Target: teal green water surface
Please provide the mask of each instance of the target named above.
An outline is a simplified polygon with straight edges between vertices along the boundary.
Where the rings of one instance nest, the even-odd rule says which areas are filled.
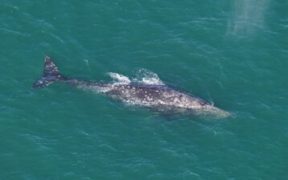
[[[112,179],[170,179],[209,180],[216,179],[245,180],[288,179],[288,174],[288,82],[288,1],[280,0],[220,0],[216,1],[188,0],[175,1],[167,0],[60,0],[0,0],[0,72],[0,180],[52,180],[56,179],[79,180]],[[219,107],[233,113],[231,117],[224,119],[215,119],[181,116],[168,117],[149,110],[125,105],[103,96],[83,91],[61,84],[54,84],[45,89],[35,90],[31,88],[32,83],[42,74],[43,59],[46,54],[52,56],[63,73],[78,78],[99,81],[109,81],[106,72],[116,72],[135,78],[139,69],[146,69],[156,73],[166,83],[213,102]]]

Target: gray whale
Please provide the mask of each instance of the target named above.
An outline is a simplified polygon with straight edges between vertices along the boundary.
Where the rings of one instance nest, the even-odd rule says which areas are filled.
[[[113,77],[120,81],[117,83],[101,83],[86,81],[81,80],[73,78],[69,78],[62,75],[55,64],[50,57],[46,56],[44,62],[44,70],[41,78],[34,83],[33,86],[35,88],[41,88],[46,87],[54,82],[62,82],[76,87],[85,90],[89,90],[97,93],[101,93],[113,98],[129,104],[146,107],[154,109],[168,112],[179,113],[187,113],[187,112],[198,115],[206,115],[211,116],[217,118],[223,118],[227,117],[231,114],[225,111],[202,99],[185,92],[180,91],[163,84],[158,85],[152,84],[139,83],[131,82],[128,80],[122,80],[118,77]]]

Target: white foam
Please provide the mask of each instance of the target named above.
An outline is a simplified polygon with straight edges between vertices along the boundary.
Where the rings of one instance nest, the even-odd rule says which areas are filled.
[[[136,79],[135,77],[134,81],[146,84],[153,85],[165,85],[163,81],[161,81],[161,80],[156,73],[150,71],[145,69],[140,69],[136,74]]]
[[[112,79],[118,81],[115,83],[127,84],[131,83],[131,81],[128,77],[118,73],[110,72],[108,74]]]

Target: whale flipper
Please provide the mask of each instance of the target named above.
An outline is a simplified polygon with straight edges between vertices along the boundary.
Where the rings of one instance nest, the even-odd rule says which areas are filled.
[[[56,81],[63,80],[67,79],[63,77],[58,69],[58,68],[49,56],[46,56],[44,60],[44,68],[43,72],[42,77],[33,84],[33,88],[42,88],[47,86],[51,84]]]

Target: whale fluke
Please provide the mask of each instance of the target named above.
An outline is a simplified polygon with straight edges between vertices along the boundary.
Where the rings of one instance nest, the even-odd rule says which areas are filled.
[[[53,61],[49,56],[46,56],[44,60],[44,68],[43,72],[42,77],[33,84],[33,88],[41,88],[46,87],[56,81],[63,80],[67,79],[63,77],[59,71],[58,68]]]

